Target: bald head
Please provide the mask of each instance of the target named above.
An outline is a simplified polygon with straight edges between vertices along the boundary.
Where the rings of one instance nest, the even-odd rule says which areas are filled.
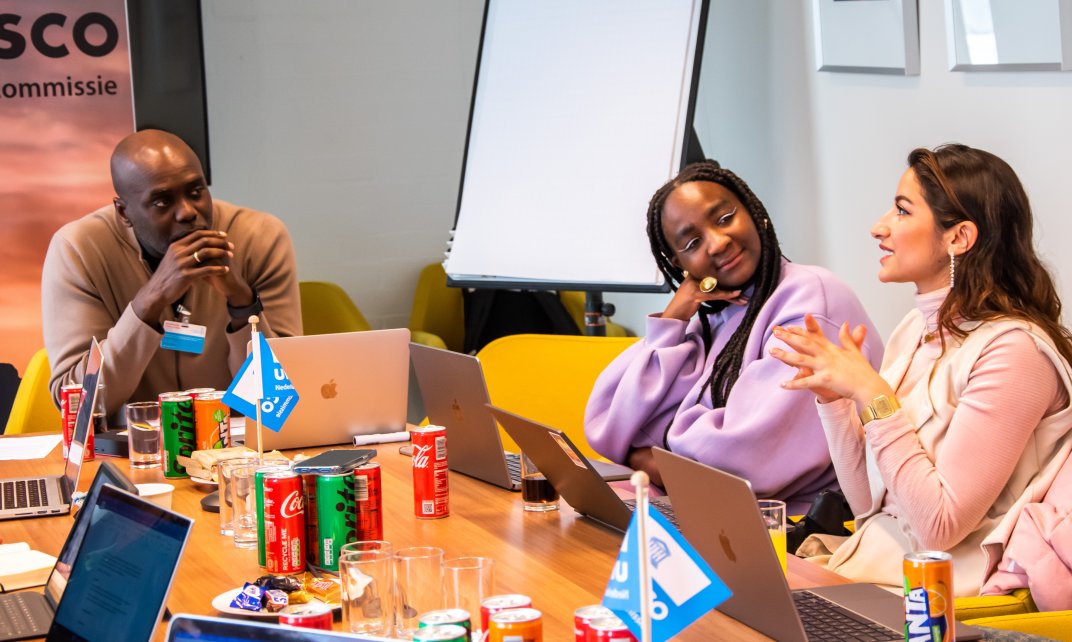
[[[110,162],[110,169],[113,186],[119,198],[127,198],[131,188],[131,182],[176,165],[184,165],[196,168],[198,172],[203,173],[200,161],[194,152],[181,138],[163,130],[149,129],[131,134],[120,141],[113,152]]]
[[[131,226],[140,244],[150,257],[161,257],[171,243],[198,229],[210,228],[212,223],[212,201],[206,183],[201,163],[191,148],[177,136],[161,130],[144,130],[126,137],[116,147],[111,157],[110,167],[113,185],[116,192],[115,206],[117,214]]]

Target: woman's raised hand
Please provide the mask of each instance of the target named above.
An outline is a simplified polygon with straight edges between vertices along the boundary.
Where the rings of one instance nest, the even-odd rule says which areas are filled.
[[[851,331],[848,323],[843,324],[839,331],[840,345],[836,345],[827,338],[816,320],[810,315],[806,315],[804,328],[776,326],[773,330],[775,336],[790,346],[796,352],[789,352],[779,348],[771,348],[771,355],[785,363],[799,370],[794,378],[781,384],[785,389],[811,389],[823,404],[842,398],[854,399],[861,407],[880,394],[894,395],[892,389],[873,368],[861,350],[866,334],[866,326],[860,325]]]

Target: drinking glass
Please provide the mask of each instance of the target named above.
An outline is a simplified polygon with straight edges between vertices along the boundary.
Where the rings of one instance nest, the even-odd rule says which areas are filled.
[[[771,538],[772,543],[784,574],[787,569],[786,506],[782,500],[760,499],[758,503],[761,515]]]
[[[436,547],[411,547],[398,550],[394,555],[395,569],[395,589],[396,637],[408,639],[412,637],[419,627],[418,618],[421,614],[434,610],[442,609],[444,604],[443,583],[443,549]]]
[[[481,601],[495,594],[495,573],[494,560],[486,557],[470,557],[452,558],[444,562],[444,576],[445,608],[454,608],[463,609],[469,612],[474,631],[479,630]]]
[[[130,467],[135,468],[157,468],[161,466],[161,439],[160,406],[158,401],[129,403],[126,408],[126,413]]]
[[[540,512],[559,510],[559,495],[557,491],[535,465],[528,456],[521,453],[521,476],[523,507],[525,511]]]
[[[393,621],[394,565],[392,545],[385,541],[360,541],[346,544],[339,550],[339,562],[344,628],[351,632],[390,637],[393,631]]]
[[[255,460],[240,460],[232,465],[230,470],[231,476],[231,494],[233,505],[233,520],[232,525],[234,545],[238,548],[256,548],[258,539],[257,512],[255,486],[255,473],[259,465]]]
[[[216,471],[216,478],[218,482],[218,496],[220,535],[233,536],[234,503],[233,480],[233,466],[257,462],[255,457],[238,456],[232,458],[221,460],[214,464]]]

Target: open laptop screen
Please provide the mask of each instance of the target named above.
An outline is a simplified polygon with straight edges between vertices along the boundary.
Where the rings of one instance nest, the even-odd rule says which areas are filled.
[[[44,595],[54,612],[63,594],[73,564],[81,547],[84,535],[89,523],[89,517],[95,505],[101,489],[106,483],[136,495],[136,486],[114,465],[106,461],[101,463],[88,491],[81,508],[75,516],[73,525],[57,558],[57,562],[49,576],[45,589]]]
[[[48,636],[48,640],[87,640],[91,642],[119,640],[148,640],[163,611],[166,597],[192,524],[189,519],[161,508],[111,486],[104,486],[92,511],[82,544]]]
[[[98,391],[99,378],[103,360],[103,354],[97,341],[94,337],[91,343],[89,355],[85,373],[82,384],[82,394],[64,472],[65,483],[67,487],[66,492],[71,494],[75,491],[83,459],[87,436],[92,427],[93,412],[96,406],[96,398]]]

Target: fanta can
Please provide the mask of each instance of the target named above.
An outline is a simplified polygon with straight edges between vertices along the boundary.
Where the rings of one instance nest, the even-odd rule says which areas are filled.
[[[954,614],[952,560],[950,553],[934,551],[921,551],[906,554],[903,563],[905,606],[905,640],[911,642],[953,642],[955,621]]]

